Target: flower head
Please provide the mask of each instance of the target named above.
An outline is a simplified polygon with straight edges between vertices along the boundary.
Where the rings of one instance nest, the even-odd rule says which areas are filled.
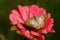
[[[18,34],[20,34],[21,32],[22,35],[27,37],[28,38],[34,38],[34,40],[45,40],[44,36],[41,34],[46,34],[50,32],[55,32],[53,28],[52,29],[54,21],[54,20],[55,19],[51,18],[51,14],[50,13],[46,13],[46,10],[40,7],[39,7],[36,5],[24,6],[18,5],[18,10],[20,11],[14,10],[16,9],[11,10],[11,14],[9,16],[10,21],[11,19],[12,24],[13,24],[17,27],[13,27],[9,30],[15,30],[16,29]]]

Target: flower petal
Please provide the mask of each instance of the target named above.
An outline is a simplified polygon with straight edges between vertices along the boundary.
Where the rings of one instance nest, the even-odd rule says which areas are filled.
[[[31,30],[31,34],[35,36],[39,36],[39,33],[32,31]]]
[[[33,16],[35,16],[39,14],[39,7],[36,5],[31,5],[30,8],[30,12],[31,12]]]
[[[27,17],[25,9],[20,5],[18,5],[18,8],[22,17],[25,22]]]
[[[45,37],[43,35],[39,35],[37,39],[40,40],[45,40]]]
[[[16,16],[20,16],[20,14],[17,10],[13,9],[12,11],[11,9],[11,13],[15,14]]]
[[[49,31],[51,32],[55,32],[55,30],[53,28]]]
[[[52,29],[53,25],[54,24],[49,24],[46,28],[47,31],[50,31]]]
[[[34,40],[45,40],[45,37],[44,36],[40,34],[39,36],[35,37],[34,36]]]
[[[32,11],[31,13],[30,11],[29,18],[33,17]]]
[[[42,29],[38,31],[38,33],[47,34],[47,30],[46,29]]]
[[[27,18],[29,17],[29,7],[28,6],[24,6],[24,8],[26,12]]]
[[[29,31],[27,30],[21,30],[22,34],[28,38],[31,38],[32,37]]]
[[[42,14],[46,14],[46,10],[42,8],[39,8],[39,13]]]
[[[48,18],[44,23],[44,25],[45,27],[50,24],[54,23],[54,19],[52,18]]]
[[[34,38],[34,40],[39,40],[36,38]]]
[[[16,15],[12,14],[11,15],[10,13],[9,18],[13,24],[17,24],[17,19]]]
[[[25,31],[25,29],[22,24],[18,23],[17,27],[20,29],[24,29]]]
[[[15,16],[16,15],[17,18],[20,23],[24,23],[22,18],[20,14],[17,10],[13,9],[12,11],[11,9],[11,14],[12,12]]]
[[[10,31],[12,31],[17,30],[16,26],[12,26],[10,29]]]
[[[49,13],[47,15],[49,19],[51,16],[51,14]]]

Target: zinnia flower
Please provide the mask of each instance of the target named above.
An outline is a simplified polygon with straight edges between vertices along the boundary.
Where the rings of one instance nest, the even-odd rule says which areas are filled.
[[[54,20],[51,16],[51,14],[46,12],[46,10],[41,7],[39,7],[36,5],[24,6],[18,5],[18,10],[13,9],[12,11],[11,9],[11,14],[9,16],[10,21],[11,21],[14,26],[13,28],[12,26],[10,30],[16,30],[17,33],[21,34],[26,37],[29,38],[34,38],[34,40],[45,40],[44,36],[41,34],[46,34],[50,32],[54,32],[56,31],[52,28],[53,26]]]

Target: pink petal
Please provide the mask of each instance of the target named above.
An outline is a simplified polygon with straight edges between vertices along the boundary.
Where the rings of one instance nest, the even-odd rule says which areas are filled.
[[[12,26],[9,30],[12,31],[13,31],[13,30]]]
[[[42,29],[38,31],[38,33],[47,34],[47,30],[46,29]]]
[[[30,11],[29,18],[33,17],[32,11],[31,13]]]
[[[21,29],[22,34],[25,34],[26,29],[25,31],[25,29]]]
[[[26,13],[25,9],[20,5],[18,5],[18,8],[21,14],[24,21],[26,21],[27,16]]]
[[[47,14],[48,16],[49,19],[51,16],[51,14],[50,13]]]
[[[22,24],[18,23],[17,27],[20,29],[24,29],[25,31],[25,29]]]
[[[55,30],[53,29],[51,29],[50,32],[55,32]]]
[[[40,8],[39,11],[40,14],[46,14],[46,10],[42,8]]]
[[[31,38],[32,37],[29,31],[27,30],[21,30],[24,36],[28,37],[26,38]]]
[[[34,40],[45,40],[45,37],[42,35],[38,35],[40,36],[34,37]]]
[[[18,29],[14,26],[12,27],[8,30],[13,31]]]
[[[54,23],[54,19],[52,18],[48,18],[44,23],[44,25],[45,27],[49,25],[50,24]]]
[[[54,19],[52,18],[50,18],[49,22],[52,23],[54,23]]]
[[[47,31],[50,31],[52,29],[53,25],[54,24],[49,24],[46,28]]]
[[[18,22],[24,24],[24,22],[19,16],[18,21]]]
[[[31,6],[30,7],[30,12],[33,13],[31,14],[35,16],[39,14],[39,7],[37,5],[33,5]]]
[[[49,18],[46,22],[45,24],[45,28],[48,32],[49,31],[51,30],[53,26],[54,20],[53,18]]]
[[[17,24],[17,19],[16,15],[12,14],[11,15],[10,13],[9,18],[12,22],[13,24]]]
[[[20,14],[17,10],[13,9],[12,11],[11,9],[11,13],[15,14],[16,16],[20,16]]]
[[[27,38],[31,38],[31,35],[29,31],[27,30],[26,29],[25,35]]]
[[[14,9],[10,12],[13,13],[15,15],[16,15],[17,18],[20,23],[24,23],[20,14],[17,10]]]
[[[45,37],[43,35],[39,35],[38,38],[38,40],[45,40]]]
[[[39,40],[36,38],[34,38],[34,40]]]
[[[28,6],[24,6],[24,8],[26,12],[27,18],[29,17],[29,7]]]
[[[35,36],[39,36],[39,33],[32,31],[31,30],[31,34]]]

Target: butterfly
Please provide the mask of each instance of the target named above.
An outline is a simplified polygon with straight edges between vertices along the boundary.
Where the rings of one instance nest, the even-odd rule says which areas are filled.
[[[46,20],[47,16],[47,14],[39,14],[39,15],[32,17],[28,19],[27,20],[25,23],[25,25],[31,28],[33,28],[37,30],[39,30],[39,29],[44,27],[44,21]]]

